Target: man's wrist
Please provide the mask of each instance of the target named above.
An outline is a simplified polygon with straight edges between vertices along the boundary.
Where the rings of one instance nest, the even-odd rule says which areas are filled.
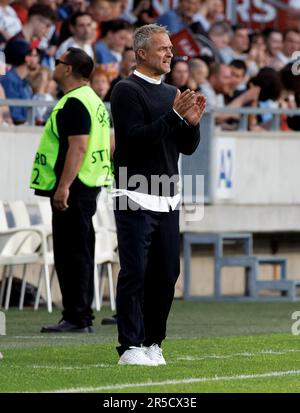
[[[189,127],[190,127],[194,126],[190,123],[189,122],[186,118],[184,118],[182,119],[185,124]]]
[[[173,108],[173,110],[178,117],[189,127],[194,126],[190,124],[187,119],[182,116]]]
[[[58,187],[57,185],[57,190],[61,190],[64,191],[69,190],[70,185],[69,185],[65,183],[59,183]]]
[[[173,107],[173,110],[178,117],[182,120],[184,120],[184,119]]]

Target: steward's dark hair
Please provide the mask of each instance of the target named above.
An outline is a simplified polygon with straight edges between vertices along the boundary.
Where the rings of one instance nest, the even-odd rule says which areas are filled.
[[[94,68],[94,63],[91,57],[83,50],[79,48],[73,47],[69,47],[67,50],[67,54],[65,60],[66,63],[72,66],[72,72],[75,77],[82,78],[88,80]]]

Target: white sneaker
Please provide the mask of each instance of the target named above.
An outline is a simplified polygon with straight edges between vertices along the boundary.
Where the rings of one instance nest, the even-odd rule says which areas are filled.
[[[137,365],[152,366],[156,366],[157,364],[155,361],[150,359],[145,353],[142,347],[136,347],[132,346],[122,354],[118,362],[119,365]]]
[[[156,344],[153,344],[149,347],[144,347],[144,351],[147,357],[151,360],[155,362],[156,362],[157,365],[166,365],[166,362],[164,358],[162,353],[162,349]]]

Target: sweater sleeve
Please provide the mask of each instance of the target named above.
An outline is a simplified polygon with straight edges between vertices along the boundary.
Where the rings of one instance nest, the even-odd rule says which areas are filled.
[[[180,127],[181,122],[182,122],[178,115],[172,110],[162,115],[156,120],[145,125],[145,112],[146,108],[143,107],[143,102],[139,97],[137,91],[132,88],[128,85],[123,83],[118,83],[113,90],[111,98],[111,109],[114,122],[114,126],[117,133],[121,134],[126,140],[127,144],[138,145],[154,145],[158,143],[163,139],[167,138],[176,128]]]
[[[176,134],[176,140],[178,151],[183,154],[187,155],[191,155],[197,148],[200,142],[200,128],[199,124],[196,126],[188,126],[183,122],[182,121],[180,129],[179,127]]]

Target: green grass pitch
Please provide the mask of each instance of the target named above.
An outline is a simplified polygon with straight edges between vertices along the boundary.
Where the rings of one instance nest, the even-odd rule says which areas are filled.
[[[96,314],[95,334],[39,334],[41,324],[56,323],[60,317],[59,309],[49,315],[44,308],[38,311],[10,309],[6,314],[7,324],[7,336],[0,336],[0,349],[4,357],[0,362],[0,392],[89,392],[120,393],[205,392],[300,392],[300,335],[296,336],[291,333],[291,326],[296,321],[291,319],[292,312],[300,310],[300,303],[249,303],[185,302],[175,299],[169,319],[168,335],[163,345],[167,365],[157,367],[117,366],[118,357],[115,348],[117,341],[117,333],[116,326],[100,326],[101,318],[111,314],[107,307]]]

